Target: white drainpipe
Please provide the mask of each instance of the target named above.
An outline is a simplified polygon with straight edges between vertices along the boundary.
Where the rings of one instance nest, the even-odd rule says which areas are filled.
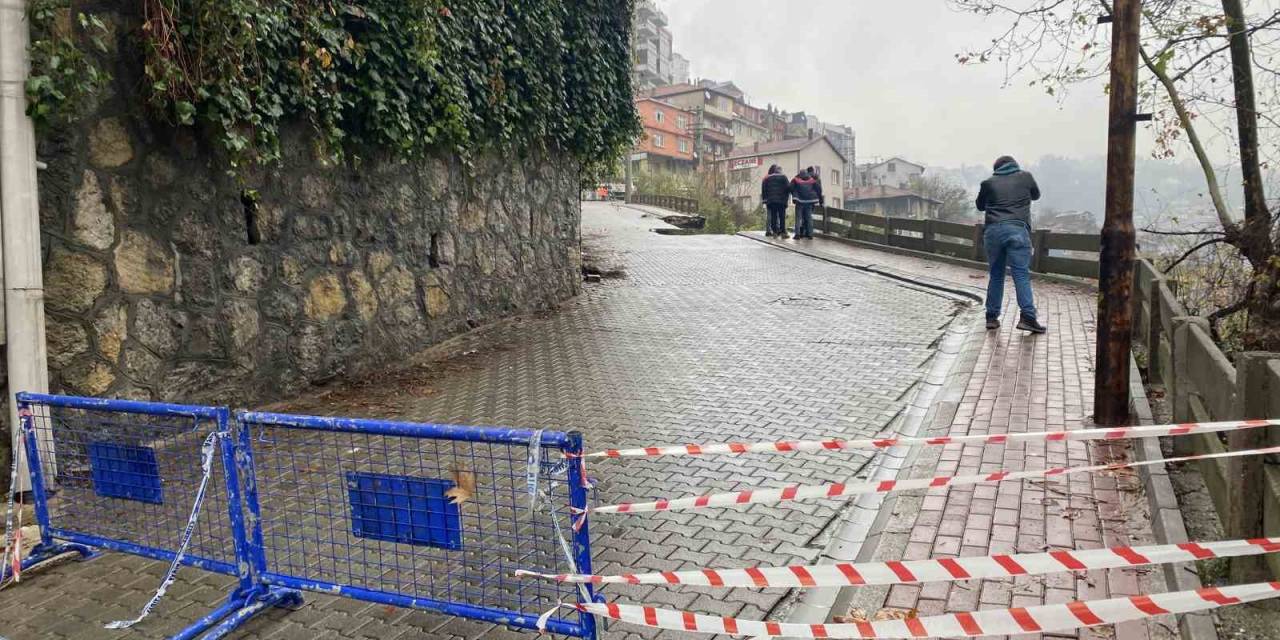
[[[18,391],[46,392],[48,388],[47,355],[45,333],[34,128],[26,114],[25,82],[29,66],[28,54],[29,32],[25,0],[0,0],[0,233],[2,237],[4,292],[5,344],[7,348],[9,419],[15,446],[18,441],[17,407],[12,394]],[[30,490],[25,453],[16,445],[13,451],[20,464],[17,490]]]

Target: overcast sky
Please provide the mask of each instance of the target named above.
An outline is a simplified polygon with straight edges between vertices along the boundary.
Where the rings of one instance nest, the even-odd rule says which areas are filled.
[[[897,155],[932,166],[988,163],[1005,152],[1029,160],[1048,154],[1079,157],[1105,154],[1107,105],[1101,82],[1077,86],[1064,102],[1039,89],[1022,86],[1003,88],[1003,70],[997,66],[960,66],[953,55],[988,41],[1008,24],[952,11],[943,0],[807,0],[799,3],[774,0],[656,0],[669,17],[675,51],[689,58],[693,76],[735,81],[757,107],[772,103],[790,111],[807,110],[826,122],[849,124],[858,134],[858,162],[874,157]],[[1140,132],[1140,149],[1150,134]]]

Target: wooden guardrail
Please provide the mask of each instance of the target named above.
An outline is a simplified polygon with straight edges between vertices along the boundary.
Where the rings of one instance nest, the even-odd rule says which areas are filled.
[[[985,226],[981,224],[965,224],[935,220],[887,217],[823,206],[815,209],[815,228],[826,234],[872,243],[982,262],[987,261],[982,239]],[[1033,272],[1097,279],[1098,270],[1099,236],[1094,234],[1075,234],[1038,230],[1032,234],[1033,248]],[[1062,255],[1071,251],[1074,255]]]
[[[1165,386],[1175,422],[1195,422],[1280,417],[1280,353],[1238,353],[1233,363],[1214,343],[1206,318],[1190,316],[1176,298],[1172,283],[1145,258],[1135,265],[1134,341],[1146,354],[1148,383]],[[1280,534],[1280,469],[1255,456],[1200,462],[1202,474],[1228,537],[1250,538]],[[1280,445],[1280,427],[1233,432],[1224,439],[1218,434],[1197,434],[1174,439],[1180,454],[1203,454]],[[1232,559],[1232,579],[1266,579],[1261,559]],[[1269,555],[1266,559],[1273,575],[1280,576],[1280,559]]]
[[[628,201],[632,203],[660,207],[683,213],[692,214],[698,214],[698,201],[692,198],[668,195],[646,194],[634,194]]]

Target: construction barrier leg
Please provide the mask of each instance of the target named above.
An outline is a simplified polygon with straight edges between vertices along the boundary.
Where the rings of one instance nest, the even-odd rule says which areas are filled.
[[[70,553],[79,553],[79,561],[89,560],[98,556],[100,552],[90,546],[72,543],[42,543],[36,545],[28,556],[21,561],[20,573],[23,573],[59,556]],[[0,567],[0,583],[8,581],[11,577],[11,567]]]
[[[200,636],[204,640],[216,640],[224,637],[247,622],[254,616],[276,606],[295,608],[301,606],[303,599],[300,591],[277,587],[261,587],[245,595],[239,592],[232,595],[227,602],[174,636],[169,640],[191,640]]]

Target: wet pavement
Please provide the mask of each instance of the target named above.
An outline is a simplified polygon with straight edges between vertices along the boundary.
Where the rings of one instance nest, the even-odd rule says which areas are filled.
[[[870,436],[893,428],[932,360],[938,341],[965,305],[953,297],[733,236],[663,236],[650,231],[663,223],[641,210],[612,204],[584,203],[583,238],[592,253],[621,267],[626,276],[586,285],[585,294],[544,316],[516,319],[474,332],[438,349],[439,358],[410,371],[320,391],[273,408],[315,413],[582,431],[589,449],[659,444]],[[591,520],[596,570],[603,573],[787,564],[815,560],[840,513],[838,501],[651,515],[598,515]],[[164,637],[219,604],[228,579],[187,569],[151,618],[129,632],[103,632],[102,622],[132,616],[153,591],[163,568],[159,563],[110,553],[90,562],[64,564],[0,593],[0,634],[12,639],[43,638]],[[599,504],[754,488],[846,480],[865,471],[867,456],[847,454],[598,462],[591,467]],[[516,633],[489,625],[361,602],[310,595],[301,611],[274,611],[257,618],[232,637],[274,639],[507,637]],[[734,590],[714,592],[631,586],[604,591],[610,599],[750,618],[776,615],[785,591]],[[660,634],[612,624],[606,638],[653,637]]]

